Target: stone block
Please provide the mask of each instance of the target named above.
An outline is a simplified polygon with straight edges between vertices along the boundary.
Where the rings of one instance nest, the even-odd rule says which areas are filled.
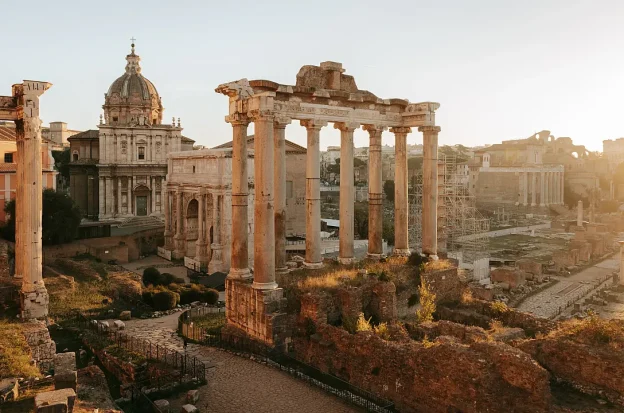
[[[169,413],[170,411],[170,404],[167,400],[163,399],[159,399],[159,400],[154,401],[154,405],[158,408],[160,412],[165,413]]]
[[[54,382],[56,390],[72,388],[75,392],[77,389],[77,381],[76,360],[75,353],[71,352],[64,353],[59,353],[54,356]]]
[[[115,320],[113,324],[116,330],[124,330],[125,328],[125,324],[123,321],[119,320]]]
[[[106,331],[110,328],[109,323],[106,321],[98,321],[98,326],[101,330]]]
[[[131,319],[131,311],[122,311],[120,314],[120,320],[122,320],[127,321]]]
[[[75,390],[69,388],[40,393],[35,396],[35,413],[72,413],[76,396]]]
[[[509,287],[513,289],[525,284],[527,276],[525,272],[515,268],[509,267],[500,267],[492,270],[490,276],[492,282],[507,283]]]
[[[520,270],[526,272],[531,277],[528,279],[535,279],[531,276],[541,276],[543,272],[542,269],[542,264],[533,260],[525,259],[520,260],[516,261],[516,267]]]
[[[199,391],[197,390],[189,390],[187,393],[186,397],[186,401],[191,404],[195,404],[198,402],[199,398]]]
[[[180,410],[180,413],[197,413],[199,412],[198,408],[191,404],[186,404],[182,406]]]

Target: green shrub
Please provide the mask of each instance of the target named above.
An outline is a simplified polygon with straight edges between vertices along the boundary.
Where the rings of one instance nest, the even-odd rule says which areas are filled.
[[[154,292],[155,291],[146,289],[142,293],[142,301],[146,304],[150,306],[153,306],[153,298]]]
[[[180,298],[179,294],[172,291],[159,291],[154,294],[152,299],[153,301],[153,308],[158,311],[164,311],[169,310],[175,308],[178,303]]]
[[[145,286],[151,285],[155,286],[162,285],[164,280],[163,276],[158,269],[153,267],[149,267],[145,269],[144,268],[142,280]]]
[[[181,277],[174,277],[174,283],[182,285],[186,283],[185,279]]]
[[[217,304],[217,303],[219,299],[219,293],[216,289],[206,288],[204,292],[203,293],[203,297],[202,302],[206,302],[207,304],[212,305]]]

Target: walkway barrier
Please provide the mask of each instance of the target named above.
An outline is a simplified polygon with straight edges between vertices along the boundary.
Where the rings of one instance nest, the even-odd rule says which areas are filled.
[[[295,358],[278,349],[252,339],[244,337],[224,337],[219,333],[210,332],[203,328],[194,327],[193,319],[211,313],[221,312],[219,308],[203,307],[198,307],[183,312],[178,319],[178,333],[188,339],[201,344],[237,352],[252,354],[257,359],[292,376],[305,381],[341,398],[354,405],[362,407],[371,412],[387,413],[396,412],[394,403],[379,397],[374,394],[353,385],[337,377],[322,371]]]

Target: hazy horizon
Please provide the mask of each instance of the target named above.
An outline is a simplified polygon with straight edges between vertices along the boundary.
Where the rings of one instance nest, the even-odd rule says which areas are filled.
[[[131,36],[136,38],[136,51],[141,57],[143,74],[155,84],[165,106],[164,123],[180,116],[185,135],[210,148],[231,139],[231,127],[223,121],[227,111],[227,98],[214,92],[216,85],[242,78],[265,79],[293,85],[300,66],[328,60],[342,62],[347,74],[353,75],[359,88],[368,90],[383,98],[408,98],[411,102],[432,101],[441,103],[436,122],[441,126],[440,144],[475,146],[528,137],[539,130],[548,129],[556,137],[566,136],[594,151],[602,151],[602,140],[624,137],[624,124],[619,122],[624,88],[622,73],[624,42],[624,3],[613,1],[527,1],[522,3],[493,1],[386,2],[352,1],[295,4],[287,1],[219,3],[190,1],[167,5],[139,0],[132,3],[112,1],[97,9],[77,1],[48,2],[33,0],[28,5],[34,12],[24,12],[3,22],[9,38],[4,47],[5,64],[0,67],[0,95],[9,95],[11,85],[25,79],[48,81],[54,85],[43,97],[41,115],[44,122],[65,121],[72,130],[96,129],[105,93],[112,82],[123,74]],[[339,145],[339,132],[329,126],[322,131],[321,148]],[[305,146],[305,129],[295,122],[287,128],[287,138]],[[358,129],[355,136],[355,146],[368,146],[367,133]],[[408,138],[410,144],[422,142],[422,135],[415,130]],[[393,145],[392,134],[385,131],[382,143]]]

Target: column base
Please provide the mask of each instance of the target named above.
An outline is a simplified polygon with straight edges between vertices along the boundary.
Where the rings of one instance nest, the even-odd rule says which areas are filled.
[[[531,203],[531,207],[535,207],[537,205],[535,203]]]
[[[278,274],[283,275],[288,273],[289,272],[289,268],[285,266],[285,267],[276,268],[276,274]]]
[[[44,284],[34,285],[30,284],[27,291],[24,287],[20,293],[21,305],[21,316],[23,320],[44,319],[48,316],[49,296]]]
[[[252,284],[252,288],[256,290],[273,290],[277,288],[278,286],[279,285],[275,282],[263,283],[259,283],[254,281]]]
[[[379,260],[382,258],[382,254],[372,253],[367,253],[367,258],[369,259],[378,261]]]
[[[355,258],[353,257],[338,257],[337,259],[340,264],[345,265],[349,265],[354,263],[355,262]]]
[[[435,261],[439,260],[439,259],[438,255],[433,254],[431,255],[426,255],[429,259]]]
[[[312,263],[310,262],[304,262],[303,265],[304,268],[309,269],[319,269],[323,267],[323,262]]]
[[[393,255],[396,256],[401,256],[403,257],[411,255],[411,253],[410,249],[396,249],[396,247],[393,251]]]
[[[540,204],[540,207],[545,207],[546,205],[547,204],[542,204],[544,203]]]
[[[243,280],[252,278],[252,275],[249,269],[250,268],[245,268],[241,269],[237,268],[230,268],[230,270],[227,276],[227,278],[234,279],[239,279]]]

